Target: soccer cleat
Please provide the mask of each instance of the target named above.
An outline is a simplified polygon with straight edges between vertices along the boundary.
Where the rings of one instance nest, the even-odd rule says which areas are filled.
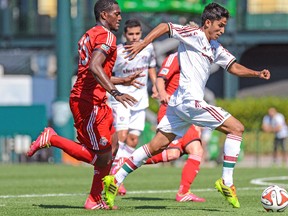
[[[29,157],[33,156],[39,149],[43,148],[47,148],[51,146],[50,140],[53,135],[57,135],[57,133],[50,127],[48,127],[44,129],[44,130],[38,137],[30,146],[30,148],[26,154]]]
[[[104,209],[108,210],[109,208],[108,206],[102,199],[96,202],[93,201],[89,198],[87,198],[85,204],[84,203],[84,208],[88,210],[103,209]]]
[[[118,192],[118,187],[115,183],[115,177],[112,175],[107,175],[109,176],[105,176],[102,180],[103,180],[104,188],[104,192],[105,200],[110,209],[113,209],[114,205],[114,201]]]
[[[125,162],[127,158],[121,157],[120,159],[119,157],[117,164],[113,166],[112,167],[110,171],[110,175],[115,175],[117,172],[122,166]]]
[[[126,191],[127,193],[125,186],[124,188],[124,184],[122,183],[121,183],[118,190],[118,195],[122,196],[126,195]]]
[[[197,202],[205,202],[207,201],[203,198],[201,198],[197,196],[189,191],[185,194],[181,194],[177,193],[176,196],[176,201],[179,202],[190,202],[188,201]]]
[[[234,185],[233,185],[230,187],[224,185],[222,177],[215,182],[215,187],[226,199],[234,208],[240,208],[240,204],[237,197],[236,193],[236,189]]]

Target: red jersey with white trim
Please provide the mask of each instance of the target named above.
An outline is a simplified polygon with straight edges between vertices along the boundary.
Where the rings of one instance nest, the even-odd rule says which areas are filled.
[[[87,31],[78,42],[78,51],[79,57],[77,79],[71,91],[70,97],[80,98],[90,103],[94,104],[98,104],[105,103],[107,99],[106,91],[97,81],[89,70],[89,66],[93,52],[95,51],[99,51],[106,55],[106,59],[103,65],[104,72],[106,73],[109,78],[112,76],[112,71],[117,55],[116,38],[114,34],[102,25],[97,25]]]
[[[165,58],[163,62],[160,70],[157,76],[162,78],[165,79],[165,88],[166,92],[170,95],[172,95],[177,88],[179,84],[179,80],[180,74],[178,59],[178,52],[171,54],[167,57]]]

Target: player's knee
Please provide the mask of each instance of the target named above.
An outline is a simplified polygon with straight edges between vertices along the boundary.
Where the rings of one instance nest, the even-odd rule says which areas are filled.
[[[236,132],[242,136],[242,135],[244,132],[245,128],[243,124],[241,123],[240,122],[238,126],[237,124],[236,131]]]
[[[176,160],[180,157],[180,151],[177,149],[167,149],[167,158],[168,156],[167,160],[169,161],[173,161]]]
[[[239,136],[242,136],[244,132],[245,128],[243,124],[241,122],[237,121],[237,123],[235,123],[233,127],[232,134]]]
[[[204,152],[203,147],[200,141],[195,141],[197,142],[192,143],[185,148],[185,150],[188,154],[197,155],[201,157],[203,156]]]

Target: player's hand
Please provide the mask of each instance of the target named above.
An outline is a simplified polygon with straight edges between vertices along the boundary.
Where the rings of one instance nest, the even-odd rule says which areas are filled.
[[[153,85],[152,88],[152,93],[151,97],[154,99],[158,99],[159,98],[159,94],[155,85]]]
[[[159,93],[159,99],[162,104],[168,104],[168,103],[170,99],[171,95],[167,94],[167,92],[162,92],[164,93]]]
[[[117,101],[121,102],[127,109],[127,103],[130,106],[132,106],[138,102],[135,98],[127,94],[124,94],[120,95],[114,97]]]
[[[269,70],[265,69],[261,71],[260,72],[258,76],[259,78],[268,80],[268,78],[269,80],[271,75]]]
[[[128,60],[133,60],[138,53],[145,48],[145,43],[144,45],[143,41],[138,41],[140,42],[135,42],[131,44],[128,44],[124,45],[125,50],[122,52],[126,52],[128,54],[123,58],[128,58]]]
[[[190,26],[194,28],[199,28],[199,25],[193,21],[189,21],[189,26]]]
[[[144,77],[145,75],[146,74],[142,74],[143,70],[141,71],[139,71],[124,78],[124,82],[123,85],[127,86],[131,85],[135,87],[136,88],[140,89],[143,86],[145,86],[145,84],[140,82],[137,80],[135,80],[139,77]]]

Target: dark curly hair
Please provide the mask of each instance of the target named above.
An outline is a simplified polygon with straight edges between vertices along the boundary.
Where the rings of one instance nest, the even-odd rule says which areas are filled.
[[[96,21],[96,22],[99,21],[100,15],[101,12],[104,11],[108,12],[112,10],[114,4],[118,4],[118,2],[114,0],[99,0],[95,3],[94,8],[94,13]]]

